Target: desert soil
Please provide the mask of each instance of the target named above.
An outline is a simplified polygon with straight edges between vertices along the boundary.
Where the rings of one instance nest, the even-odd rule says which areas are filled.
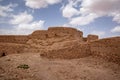
[[[36,53],[28,53],[26,54],[14,54],[3,57],[0,58],[0,80],[120,80],[120,65],[116,64],[112,62],[105,61],[104,59],[96,58],[90,57],[92,56],[76,59],[48,59],[40,57],[40,54]],[[26,64],[30,67],[28,69],[18,68],[16,67],[22,64]]]

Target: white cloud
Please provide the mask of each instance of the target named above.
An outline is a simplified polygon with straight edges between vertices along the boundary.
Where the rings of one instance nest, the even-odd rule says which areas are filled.
[[[116,32],[119,32],[120,34],[120,26],[117,26],[115,27],[110,31],[114,33]]]
[[[65,6],[62,7],[62,11],[63,17],[70,18],[74,16],[79,14],[79,11],[75,8],[73,7],[75,2],[71,1],[69,1],[69,3]]]
[[[27,2],[25,3],[26,5],[27,6],[34,9],[44,8],[48,6],[49,5],[57,4],[58,3],[62,1],[63,0],[24,0]]]
[[[63,0],[44,0],[49,4],[55,4],[61,2]]]
[[[25,12],[21,13],[17,14],[19,15],[15,15],[11,16],[13,17],[10,21],[9,23],[13,25],[14,26],[12,30],[13,32],[10,33],[19,34],[29,34],[34,31],[37,30],[43,29],[44,27],[44,22],[46,21],[41,20],[37,21],[33,21],[33,16],[32,15],[27,13],[28,12]]]
[[[11,4],[4,6],[0,5],[0,17],[8,17],[10,14],[10,12],[15,11],[12,9],[18,5],[16,4]],[[9,15],[8,14],[9,12]]]
[[[120,13],[119,15],[120,11],[120,0],[79,0],[79,1],[77,0],[69,0],[69,1],[68,5],[67,3],[65,7],[70,4],[70,1],[73,3],[71,3],[72,7],[73,8],[69,8],[67,13],[67,9],[65,13],[63,13],[64,9],[62,11],[63,17],[68,17],[66,18],[72,17],[71,19],[67,19],[70,21],[69,24],[74,25],[86,25],[92,22],[97,18],[104,16],[111,16],[113,17],[113,21],[117,21],[115,22],[120,23]],[[72,10],[70,13],[69,11],[70,9],[74,8],[73,9],[75,10]],[[74,15],[78,14],[77,15],[79,16],[74,17]],[[76,3],[72,2],[75,1],[76,1]],[[81,4],[78,3],[81,1]],[[79,11],[78,9],[79,7]],[[73,13],[71,12],[73,11]],[[75,12],[77,13],[74,13]],[[71,14],[73,15],[70,15]]]
[[[101,37],[102,37],[106,34],[105,33],[104,31],[92,31],[91,34],[97,35]]]
[[[119,7],[120,0],[103,0],[105,1],[99,0],[83,0],[81,5],[82,7],[80,10],[81,13],[83,14],[87,14],[94,13],[98,15],[98,17],[105,16],[112,16],[113,17],[113,21],[115,21],[119,23],[120,23],[120,13],[119,15],[120,11],[120,5]]]
[[[29,23],[24,24],[20,24],[16,25],[11,29],[0,29],[0,35],[26,35],[30,34],[34,31],[37,30],[44,29],[44,21],[40,20],[41,21],[35,21],[31,23],[27,24]]]
[[[28,23],[32,21],[33,20],[33,16],[29,14],[26,12],[22,13],[21,13],[17,15],[13,15],[12,17],[14,18],[10,20],[10,23],[13,24],[19,24]]]
[[[85,25],[89,24],[89,23],[94,21],[94,19],[98,16],[96,14],[92,14],[92,13],[86,16],[83,16],[72,18],[69,24],[71,24],[75,26],[80,25]]]
[[[0,35],[8,35],[9,34],[10,35],[15,34],[14,30],[12,29],[13,30],[7,29],[0,29]]]
[[[41,21],[35,21],[31,23],[27,24],[29,23],[21,24],[19,24],[17,28],[19,30],[35,30],[42,29],[44,24],[44,21],[40,20]]]
[[[113,19],[113,21],[115,21],[120,24],[120,13],[112,13],[112,16],[114,16]]]
[[[83,0],[81,5],[83,9],[88,10],[86,11],[93,12],[99,14],[108,14],[110,11],[110,13],[113,12],[117,12],[115,11],[120,10],[120,5],[119,7],[120,0],[103,0],[105,1],[101,0]]]
[[[72,25],[68,24],[64,24],[61,26],[66,27],[72,27]]]
[[[20,24],[16,26],[15,25],[15,29],[16,33],[14,34],[29,34],[36,30],[39,30],[44,28],[44,21],[40,20],[41,21],[34,21],[34,22],[27,24],[29,23],[24,24]]]

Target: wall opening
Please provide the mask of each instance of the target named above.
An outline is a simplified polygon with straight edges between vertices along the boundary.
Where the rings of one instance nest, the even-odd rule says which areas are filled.
[[[4,51],[1,56],[3,57],[7,55],[6,54]]]

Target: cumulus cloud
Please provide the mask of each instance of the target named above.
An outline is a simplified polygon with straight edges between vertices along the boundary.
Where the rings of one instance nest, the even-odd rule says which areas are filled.
[[[65,15],[67,15],[67,17],[68,18],[75,15],[79,13],[79,15],[68,20],[70,21],[69,24],[74,25],[86,25],[92,22],[97,18],[104,16],[109,16],[113,17],[113,21],[117,21],[115,22],[120,23],[120,13],[119,15],[120,11],[120,5],[119,7],[120,0],[80,0],[79,2],[80,2],[82,3],[78,4],[78,1],[79,0],[68,0],[72,2],[71,3],[72,7],[69,7],[68,13],[67,10],[64,14],[63,12],[65,9],[65,7],[62,11],[63,17],[66,17]],[[70,9],[74,8],[73,9],[75,10],[73,10],[70,12],[69,11]],[[66,7],[68,5],[70,5],[70,2],[65,6]],[[76,3],[75,5],[73,1],[77,2]],[[73,15],[68,16],[71,13]],[[77,13],[75,14],[74,12],[73,14],[72,13],[73,12],[72,11]],[[76,7],[77,6],[79,7]]]
[[[15,32],[17,32],[13,34],[29,34],[36,30],[39,30],[44,28],[44,21],[40,20],[39,21],[35,21],[31,23],[27,24],[29,23],[25,24],[19,24],[18,26],[14,26],[15,28]]]
[[[40,20],[41,21],[35,21],[31,23],[27,24],[29,23],[15,25],[14,26],[12,29],[0,29],[0,34],[3,35],[27,35],[32,33],[33,31],[43,29],[44,27],[44,21]]]
[[[80,13],[83,14],[88,14],[93,13],[99,16],[95,18],[97,18],[103,16],[112,16],[113,17],[113,21],[115,21],[119,23],[120,23],[120,13],[119,15],[120,11],[120,5],[119,7],[120,0],[103,0],[105,1],[99,0],[83,0],[81,6],[83,7],[81,8],[80,9]]]
[[[29,23],[19,24],[17,27],[17,29],[20,30],[35,30],[42,29],[44,24],[44,21],[40,20],[39,21],[35,21],[31,23],[27,24]]]
[[[89,23],[94,21],[94,19],[98,16],[95,14],[91,14],[93,13],[90,14],[85,16],[81,16],[77,17],[71,19],[69,24],[76,25],[74,26],[81,25],[85,25],[89,24]]]
[[[13,24],[19,24],[28,23],[32,21],[33,20],[33,16],[32,15],[27,13],[28,12],[23,12],[25,13],[21,13],[17,15],[16,15],[11,16],[14,18],[10,20],[10,23]]]
[[[110,15],[114,16],[113,19],[113,21],[115,21],[120,24],[120,13],[113,13]]]
[[[16,4],[11,4],[4,6],[0,5],[0,17],[8,17],[8,12],[10,12],[15,11],[12,9],[18,5]],[[10,15],[10,14],[9,13],[9,15]]]
[[[48,6],[49,5],[57,4],[58,3],[62,1],[63,0],[25,0],[26,4],[25,2],[26,6],[27,6],[34,9],[44,8]]]
[[[79,11],[75,8],[74,7],[74,6],[76,2],[70,1],[69,2],[66,6],[64,6],[61,8],[63,16],[63,17],[70,18],[74,16],[79,14]]]
[[[11,16],[13,17],[10,21],[9,23],[13,25],[14,27],[14,29],[13,29],[16,35],[17,34],[29,34],[33,31],[36,30],[43,29],[44,25],[44,22],[46,21],[41,20],[37,21],[33,21],[33,16],[32,15],[27,13],[28,12],[25,12],[21,13],[17,14],[19,15],[15,15]],[[12,33],[13,33],[13,32],[12,31]]]
[[[12,28],[12,30],[8,29],[0,29],[0,35],[9,35],[7,34],[11,35],[16,33],[15,32]]]
[[[114,33],[116,32],[119,32],[120,34],[120,26],[117,26],[115,27],[110,31]]]

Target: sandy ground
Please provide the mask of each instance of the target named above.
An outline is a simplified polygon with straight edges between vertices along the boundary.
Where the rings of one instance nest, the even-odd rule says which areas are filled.
[[[36,53],[29,53],[25,54],[14,54],[10,55],[0,58],[0,80],[120,80],[120,65],[110,62],[108,62],[104,60],[99,58],[95,58],[91,57],[91,56],[78,59],[73,59],[69,60],[63,59],[62,60],[58,59],[48,59],[40,57],[40,54]],[[30,68],[26,69],[18,68],[16,67],[20,65],[21,64],[25,64],[29,65]]]

